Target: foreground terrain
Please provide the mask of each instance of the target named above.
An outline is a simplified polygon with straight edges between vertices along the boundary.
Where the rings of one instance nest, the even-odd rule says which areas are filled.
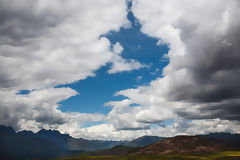
[[[227,151],[225,152],[215,153],[205,154],[201,153],[193,154],[176,154],[158,155],[143,155],[125,156],[92,156],[84,155],[69,157],[63,158],[58,160],[205,160],[239,160],[240,158],[240,151]]]
[[[141,147],[132,147],[119,145],[112,148],[94,152],[84,153],[82,155],[67,157],[59,160],[199,160],[203,159],[210,160],[240,160],[240,151],[238,147],[228,145],[223,142],[219,143],[218,141],[204,137],[200,136],[177,136],[175,137],[167,138],[163,140],[156,141],[155,143]]]

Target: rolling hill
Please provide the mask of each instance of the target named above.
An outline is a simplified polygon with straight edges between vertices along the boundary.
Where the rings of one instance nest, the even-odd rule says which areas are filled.
[[[105,159],[112,160],[146,160],[197,160],[201,159],[214,160],[240,160],[240,149],[232,145],[228,145],[223,143],[219,137],[220,132],[218,135],[214,134],[213,138],[209,138],[209,135],[193,136],[178,136],[161,140],[149,145],[142,147],[131,147],[119,145],[112,148],[81,155],[74,156],[62,158],[61,160],[87,160],[85,159],[94,160],[107,160]],[[219,139],[216,142],[216,137]],[[232,136],[236,138],[239,136]]]
[[[211,139],[206,138],[198,136],[178,136],[170,138],[158,141],[154,143],[138,149],[133,153],[130,153],[134,155],[145,154],[161,155],[165,154],[171,154],[196,153],[209,153],[220,152],[229,150],[233,150],[236,149],[231,146],[225,145],[217,142]]]
[[[141,147],[140,146],[136,147],[132,147],[119,145],[114,147],[110,149],[107,149],[95,152],[91,152],[87,155],[96,156],[118,156],[137,155],[158,155],[175,154],[179,154],[200,153],[215,153],[232,150],[239,150],[239,148],[234,146],[235,145],[229,145],[224,143],[218,139],[218,141],[215,140],[217,139],[207,138],[209,136],[175,136],[177,137],[173,137],[160,140],[155,142],[155,143]],[[138,138],[137,141],[139,140]]]

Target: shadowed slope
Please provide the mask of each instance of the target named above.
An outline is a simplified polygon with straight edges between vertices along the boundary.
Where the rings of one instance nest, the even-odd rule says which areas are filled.
[[[140,137],[129,142],[123,145],[133,147],[145,146],[153,143],[160,140],[165,139],[164,137],[152,136],[142,136],[144,137]]]

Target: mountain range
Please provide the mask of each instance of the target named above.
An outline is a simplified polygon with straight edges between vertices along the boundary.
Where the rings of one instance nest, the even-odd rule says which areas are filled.
[[[151,136],[147,136],[141,137],[132,141],[113,141],[93,140],[89,140],[81,138],[74,138],[67,134],[62,134],[56,130],[47,130],[43,129],[35,133],[31,131],[25,131],[15,132],[13,128],[0,125],[0,142],[1,140],[0,149],[3,152],[0,152],[0,159],[27,159],[32,159],[36,157],[39,159],[50,159],[74,154],[83,152],[87,152],[99,150],[108,149],[118,145],[133,146],[131,147],[144,146],[150,144],[156,141],[165,138],[163,137]]]
[[[204,154],[214,153],[218,153],[226,151],[239,151],[240,149],[240,144],[239,146],[240,139],[240,135],[236,134],[222,133],[211,133],[207,135],[187,136],[185,135],[172,137],[159,140],[151,144],[141,147],[133,147],[121,145],[116,146],[110,149],[101,150],[101,151],[90,152],[88,155],[91,156],[129,156],[144,155],[142,156],[151,155],[165,155],[188,154],[192,154],[196,153],[197,154],[202,153],[200,154],[206,153]],[[227,137],[231,137],[231,141],[227,141]],[[235,143],[231,142],[235,141]]]
[[[131,141],[113,141],[93,140],[89,140],[81,138],[74,138],[67,134],[62,134],[56,130],[47,130],[43,129],[35,133],[31,131],[25,131],[15,132],[13,128],[0,125],[0,159],[5,159],[9,160],[22,159],[28,160],[37,159],[53,159],[65,156],[77,154],[84,152],[88,152],[91,155],[125,155],[158,154],[177,153],[200,152],[218,152],[228,150],[235,150],[240,148],[240,134],[220,133],[211,133],[206,135],[190,136],[178,136],[169,138],[154,136],[146,136],[140,137]]]

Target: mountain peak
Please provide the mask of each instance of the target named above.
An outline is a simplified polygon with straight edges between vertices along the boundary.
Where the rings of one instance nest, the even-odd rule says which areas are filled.
[[[12,135],[16,133],[12,127],[8,127],[3,125],[0,125],[0,133],[3,134]]]
[[[56,130],[53,130],[49,129],[51,130],[42,129],[38,131],[37,134],[62,134],[60,132]]]
[[[67,138],[71,138],[72,137],[68,134],[62,134],[57,130],[50,130],[43,129],[39,130],[36,134],[39,136],[55,136],[56,137],[63,136]]]

